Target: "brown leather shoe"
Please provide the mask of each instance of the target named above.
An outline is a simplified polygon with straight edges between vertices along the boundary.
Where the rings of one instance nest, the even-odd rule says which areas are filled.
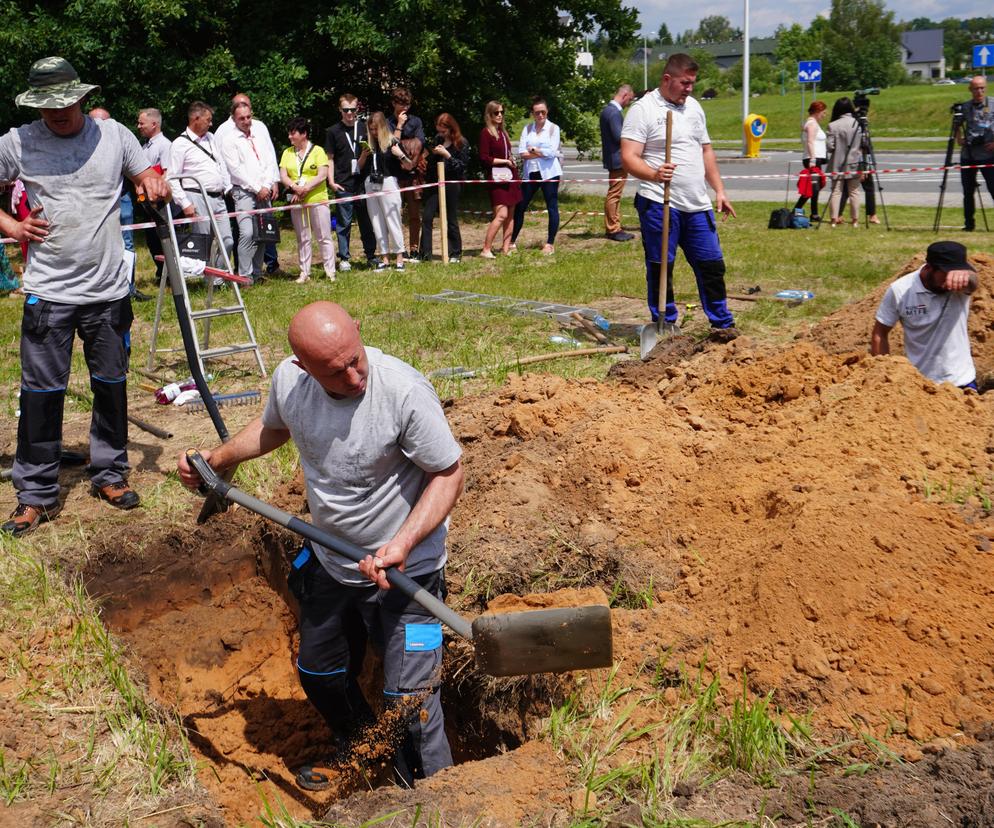
[[[116,508],[123,510],[130,510],[140,505],[140,499],[137,493],[123,480],[100,487],[93,485],[91,489],[91,495],[107,502]]]
[[[19,503],[6,522],[0,525],[0,532],[6,533],[16,537],[24,535],[36,528],[41,523],[51,521],[59,514],[62,508],[59,503],[47,506]]]

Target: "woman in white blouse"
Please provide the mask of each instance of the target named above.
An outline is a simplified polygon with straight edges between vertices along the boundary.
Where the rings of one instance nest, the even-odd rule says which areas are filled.
[[[554,253],[554,244],[560,221],[558,202],[558,192],[562,168],[560,161],[560,128],[548,119],[548,105],[544,98],[535,97],[531,109],[533,121],[525,126],[519,141],[519,154],[524,164],[522,189],[522,200],[516,205],[512,237],[513,245],[523,225],[525,212],[534,194],[541,189],[549,216],[546,242],[541,252],[547,255]]]

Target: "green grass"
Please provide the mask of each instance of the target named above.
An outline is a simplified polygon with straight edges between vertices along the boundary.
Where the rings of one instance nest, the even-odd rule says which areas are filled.
[[[869,121],[876,148],[883,149],[886,138],[933,137],[938,141],[928,148],[945,147],[951,124],[950,105],[956,102],[968,100],[970,96],[965,86],[908,85],[882,89],[879,95],[870,96]],[[795,142],[790,148],[799,148],[802,119],[801,95],[800,91],[788,91],[787,95],[767,94],[752,98],[750,111],[765,116],[769,122],[764,142],[765,147],[771,139]],[[742,99],[740,94],[701,102],[707,116],[709,133],[714,141],[742,141]],[[852,96],[853,90],[826,92],[819,90],[817,97],[831,107],[840,96]],[[885,148],[921,149],[918,143],[900,143]],[[805,93],[805,110],[812,100],[811,90]]]

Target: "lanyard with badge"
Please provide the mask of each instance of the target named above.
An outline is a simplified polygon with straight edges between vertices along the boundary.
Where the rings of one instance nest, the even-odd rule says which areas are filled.
[[[350,164],[351,175],[356,175],[358,172],[358,159],[356,153],[356,147],[358,143],[358,119],[353,125],[351,137],[345,130],[345,137],[350,149],[352,156]]]

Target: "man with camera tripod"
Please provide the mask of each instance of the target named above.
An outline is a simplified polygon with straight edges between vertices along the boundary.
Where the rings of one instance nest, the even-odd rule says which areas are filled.
[[[956,126],[956,139],[961,148],[960,163],[964,165],[994,164],[994,99],[987,95],[986,78],[978,75],[972,78],[969,87],[972,97],[971,101],[961,105],[962,118]],[[964,201],[964,231],[973,231],[975,227],[975,193],[977,189],[977,167],[960,170]],[[994,167],[986,166],[979,169],[994,199]]]

